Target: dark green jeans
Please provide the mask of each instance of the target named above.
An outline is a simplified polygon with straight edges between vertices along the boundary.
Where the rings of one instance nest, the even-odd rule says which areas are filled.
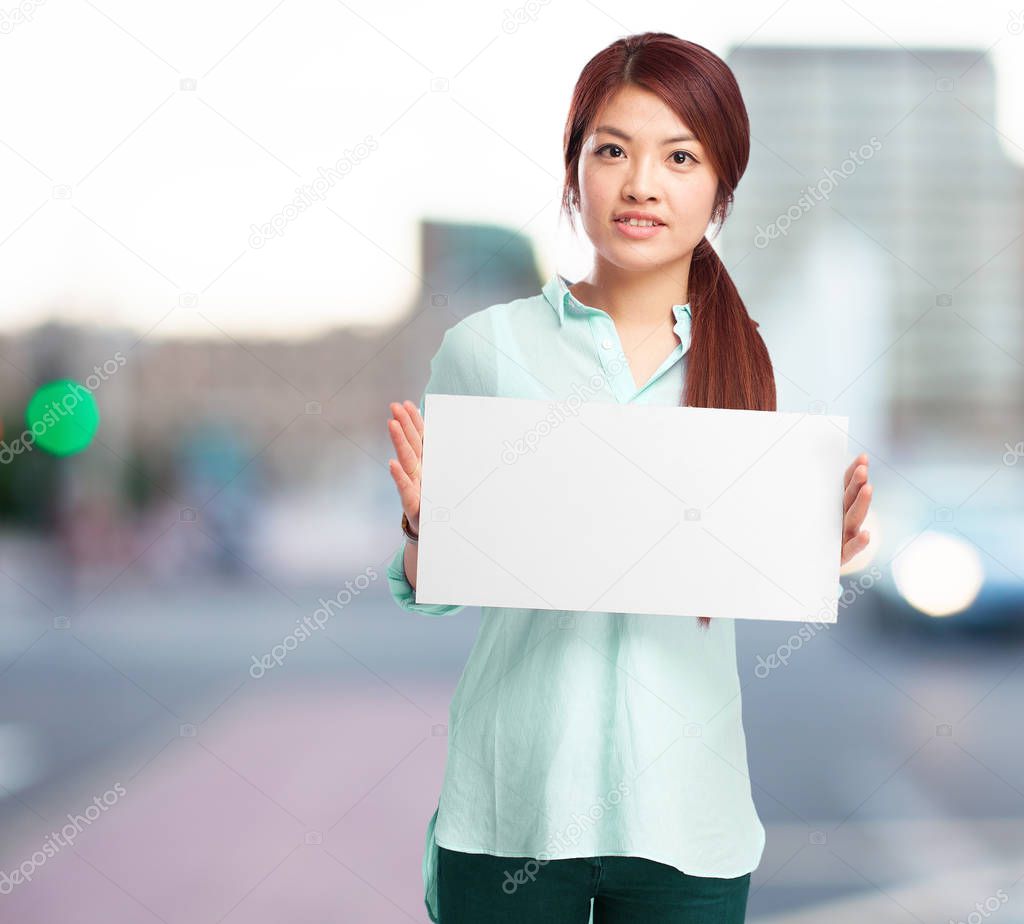
[[[527,857],[516,858],[453,851],[439,845],[437,877],[439,924],[587,924],[593,898],[593,924],[743,924],[751,873],[735,878],[694,877],[668,865],[641,857],[609,856],[549,860],[543,863]]]

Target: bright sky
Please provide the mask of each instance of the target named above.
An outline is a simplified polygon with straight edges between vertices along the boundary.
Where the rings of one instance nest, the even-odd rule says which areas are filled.
[[[583,272],[590,250],[558,226],[562,129],[574,81],[589,57],[620,35],[652,29],[673,32],[725,56],[733,44],[823,44],[991,49],[998,73],[998,125],[1007,155],[1021,162],[1024,145],[1024,11],[989,2],[947,5],[833,0],[684,5],[676,15],[662,2],[451,2],[444,5],[331,0],[150,4],[113,0],[41,1],[23,22],[13,17],[32,3],[0,2],[0,154],[0,244],[1,330],[16,330],[50,316],[127,325],[155,337],[182,333],[302,336],[343,322],[386,323],[405,309],[420,287],[418,224],[421,217],[518,227],[534,239],[543,271]],[[267,224],[327,168],[348,157],[353,166],[259,248],[251,244],[252,227]],[[516,10],[526,16],[512,30],[505,27]]]

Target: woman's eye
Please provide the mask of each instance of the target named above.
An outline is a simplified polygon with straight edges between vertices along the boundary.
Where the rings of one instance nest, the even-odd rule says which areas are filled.
[[[601,155],[606,152],[616,160],[624,153],[621,147],[615,144],[608,143],[595,150],[597,155]],[[670,155],[676,165],[684,165],[688,162],[687,158],[694,163],[698,163],[693,155],[685,151],[677,151]]]

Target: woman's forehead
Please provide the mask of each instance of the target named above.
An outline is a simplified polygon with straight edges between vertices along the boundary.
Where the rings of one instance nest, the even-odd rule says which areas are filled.
[[[599,109],[591,129],[591,134],[605,133],[628,141],[637,138],[663,143],[697,142],[695,134],[676,112],[655,94],[640,88],[627,87],[619,90]]]

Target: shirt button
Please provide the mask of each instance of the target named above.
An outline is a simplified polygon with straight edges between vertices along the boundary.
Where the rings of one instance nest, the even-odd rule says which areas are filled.
[[[602,347],[607,350],[613,348],[613,341],[609,338],[605,338],[602,342]]]

